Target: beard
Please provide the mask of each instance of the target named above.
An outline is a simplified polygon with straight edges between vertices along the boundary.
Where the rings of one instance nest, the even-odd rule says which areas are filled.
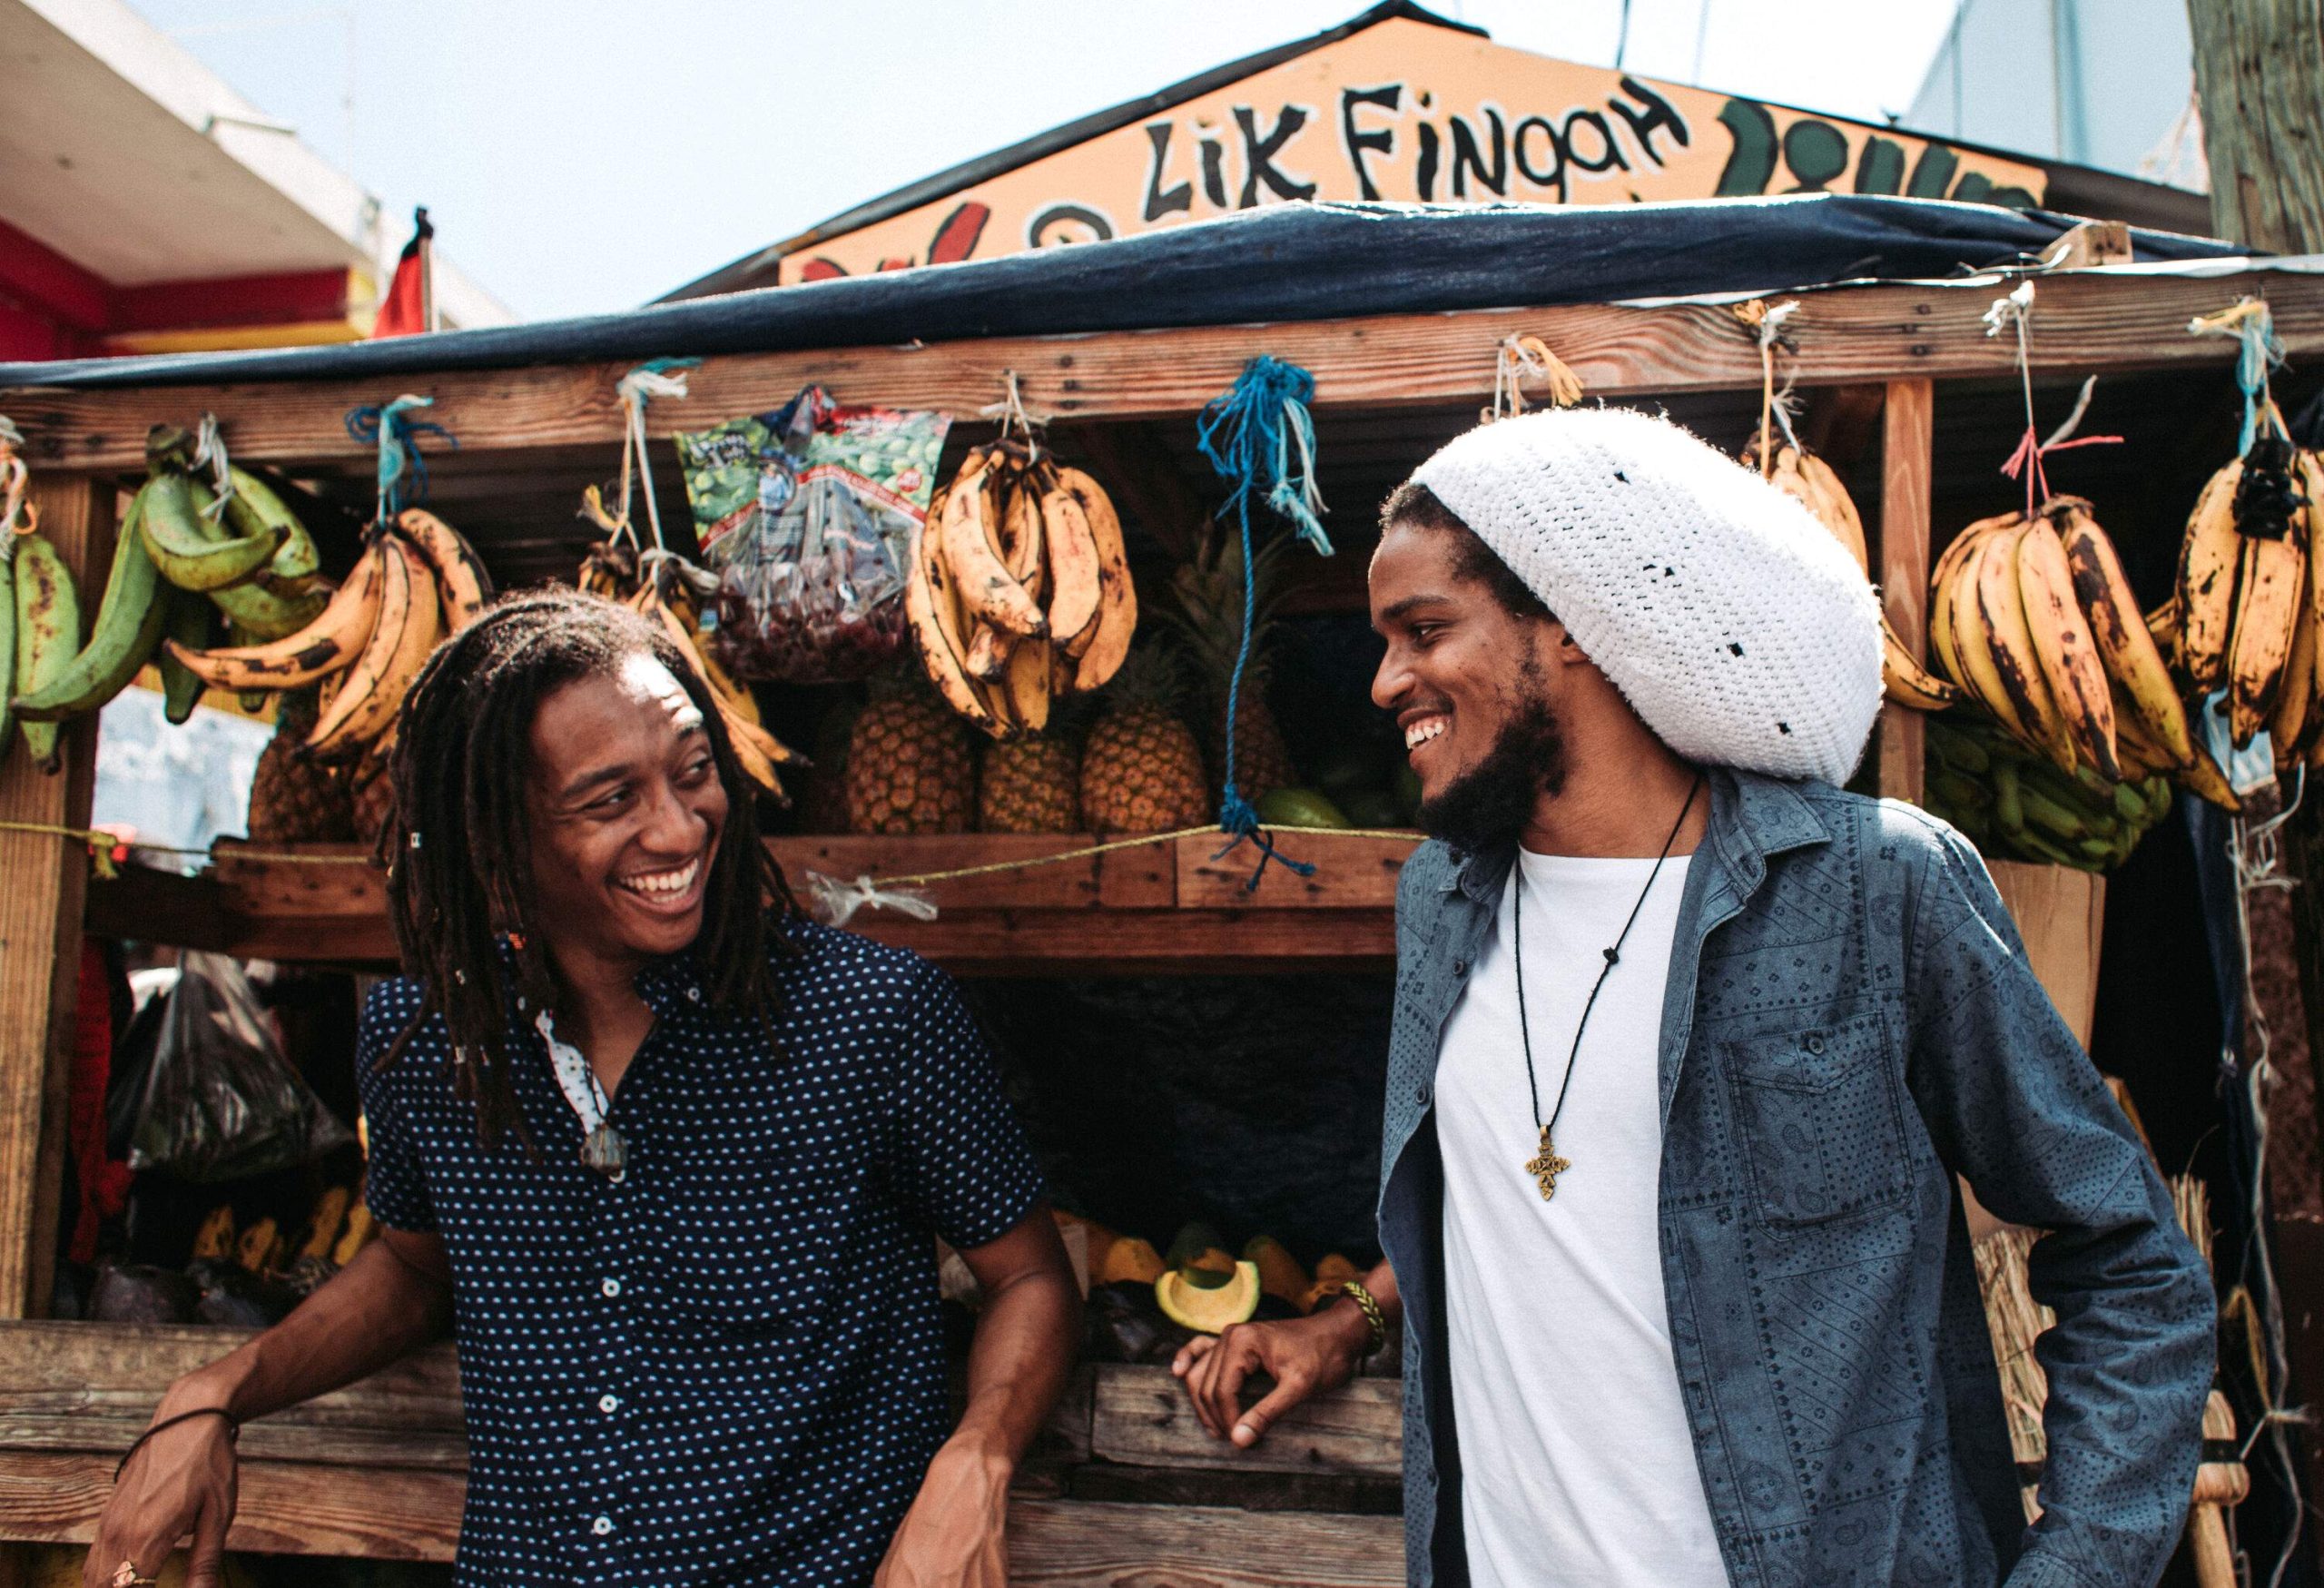
[[[1419,824],[1425,832],[1465,853],[1477,853],[1517,842],[1540,797],[1560,793],[1568,770],[1559,718],[1539,688],[1538,668],[1530,661],[1520,671],[1521,700],[1482,759],[1418,809]]]

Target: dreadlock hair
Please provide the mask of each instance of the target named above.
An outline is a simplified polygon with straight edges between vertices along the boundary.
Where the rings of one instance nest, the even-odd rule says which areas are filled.
[[[503,597],[432,654],[401,705],[389,769],[394,799],[378,843],[402,970],[422,984],[422,1006],[379,1060],[382,1070],[397,1060],[431,1015],[444,1020],[456,1091],[474,1105],[481,1140],[489,1150],[511,1127],[530,1146],[509,1075],[511,1006],[533,1012],[554,1008],[555,985],[534,907],[528,792],[531,726],[542,702],[563,685],[611,673],[642,652],[663,663],[699,709],[730,808],[705,885],[703,928],[691,950],[714,1006],[770,1024],[780,1006],[773,957],[801,952],[785,926],[800,913],[784,877],[759,838],[754,784],[742,769],[708,686],[662,627],[612,600],[552,588]]]

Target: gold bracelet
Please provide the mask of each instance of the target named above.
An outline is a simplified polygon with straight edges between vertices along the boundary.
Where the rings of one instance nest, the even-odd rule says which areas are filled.
[[[1357,1280],[1341,1281],[1336,1287],[1338,1293],[1354,1301],[1365,1317],[1369,1333],[1364,1355],[1368,1356],[1377,1353],[1386,1342],[1388,1330],[1384,1316],[1376,1299],[1364,1284]]]

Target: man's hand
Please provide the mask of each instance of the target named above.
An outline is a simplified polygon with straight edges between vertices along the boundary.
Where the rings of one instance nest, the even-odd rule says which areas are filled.
[[[164,1429],[133,1455],[99,1521],[95,1540],[82,1573],[83,1588],[109,1588],[122,1562],[132,1562],[137,1575],[155,1577],[182,1538],[193,1534],[187,1588],[215,1588],[237,1500],[237,1465],[228,1422],[222,1416],[202,1415]],[[156,1414],[156,1422],[202,1403],[191,1399],[179,1405],[166,1399]]]
[[[1341,1386],[1354,1377],[1370,1332],[1365,1317],[1352,1300],[1342,1299],[1301,1320],[1234,1325],[1215,1339],[1204,1336],[1188,1343],[1175,1358],[1171,1371],[1186,1383],[1194,1408],[1207,1432],[1246,1449],[1255,1445],[1281,1415],[1311,1396]],[[1275,1380],[1275,1389],[1246,1411],[1240,1409],[1239,1391],[1253,1372],[1264,1372]]]
[[[1008,1588],[1005,1535],[1009,1484],[1015,1466],[1006,1452],[956,1436],[940,1449],[874,1579],[874,1588]]]

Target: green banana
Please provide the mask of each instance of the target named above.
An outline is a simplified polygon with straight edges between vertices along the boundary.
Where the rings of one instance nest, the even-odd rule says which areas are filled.
[[[190,648],[207,648],[212,642],[213,607],[195,594],[174,589],[162,593],[169,610],[164,620],[165,636]],[[166,720],[174,725],[189,720],[205,690],[204,682],[183,665],[165,647],[155,654],[163,690]]]
[[[1985,746],[1968,735],[1932,721],[1929,725],[1928,741],[1945,761],[1957,771],[1974,777],[1989,775],[1991,769],[1991,756]]]
[[[281,593],[256,578],[250,583],[206,592],[211,599],[231,620],[245,628],[258,642],[270,641],[297,632],[320,615],[330,599],[326,592],[300,588],[297,582],[290,585]]]
[[[153,564],[163,578],[181,589],[207,592],[239,584],[254,576],[284,546],[286,535],[279,527],[230,539],[216,529],[198,501],[196,483],[181,474],[165,471],[153,475],[139,493],[143,507],[138,516],[141,534]]]
[[[2115,786],[2112,794],[2113,806],[2119,817],[2127,825],[2142,828],[2151,825],[2155,818],[2141,789],[2132,783],[2125,782]]]
[[[2029,783],[2021,789],[2021,803],[2026,823],[2068,843],[2077,843],[2087,838],[2112,840],[2119,830],[2112,817],[2093,815],[2064,804]]]
[[[88,642],[52,679],[15,699],[15,711],[28,723],[54,723],[98,709],[128,685],[157,647],[166,615],[159,573],[147,551],[141,522],[142,492],[117,538],[113,561]]]
[[[2016,766],[2008,761],[1995,763],[1993,768],[1994,820],[2003,833],[2013,839],[2022,836],[2025,830],[2025,815],[2022,796],[2022,787]]]
[[[1938,797],[1950,808],[1956,811],[1981,811],[1991,804],[1992,796],[1989,791],[1973,779],[1947,767],[1940,767],[1926,774],[1925,784],[1929,793]]]
[[[82,647],[82,624],[77,587],[63,557],[44,536],[19,536],[15,553],[14,637],[12,695],[35,692],[60,676]],[[21,725],[29,755],[43,770],[54,771],[59,764],[60,729],[56,723],[24,720]]]
[[[267,574],[284,580],[308,577],[320,571],[320,555],[314,540],[300,518],[268,481],[237,466],[229,466],[234,492],[228,498],[223,511],[227,524],[236,536],[246,537],[277,530],[284,536],[280,547],[264,567]]]

